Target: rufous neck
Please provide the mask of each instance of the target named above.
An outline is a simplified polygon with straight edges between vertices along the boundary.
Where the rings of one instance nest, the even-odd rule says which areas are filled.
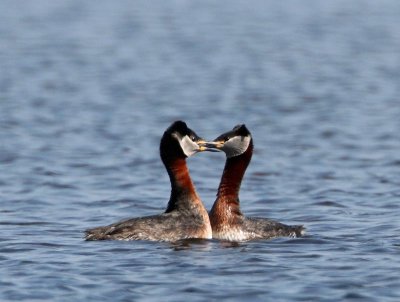
[[[185,159],[181,158],[177,158],[168,162],[166,166],[170,179],[172,192],[178,193],[180,192],[195,191],[194,188]]]
[[[244,174],[250,162],[252,156],[253,148],[252,141],[247,150],[242,154],[238,156],[227,158],[225,166],[221,180],[218,190],[217,197],[219,199],[224,199],[232,201],[237,200],[239,203],[239,199],[238,197],[241,184]]]
[[[186,161],[184,158],[177,158],[175,159],[166,161],[165,165],[168,172],[171,184],[171,194],[169,204],[168,202],[167,212],[177,209],[181,209],[185,208],[190,207],[189,203],[193,200],[197,200],[198,198],[196,191],[190,176]]]

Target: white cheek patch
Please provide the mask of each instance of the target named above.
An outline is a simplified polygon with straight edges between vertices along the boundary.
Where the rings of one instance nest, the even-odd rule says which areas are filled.
[[[179,139],[179,142],[182,149],[184,153],[187,157],[189,157],[193,155],[197,152],[199,151],[199,145],[194,142],[186,135],[183,138]]]
[[[248,136],[242,137],[244,136],[235,136],[227,141],[223,146],[221,149],[222,150],[226,153],[226,155],[228,158],[237,156],[243,154],[247,149],[250,143],[251,138]]]

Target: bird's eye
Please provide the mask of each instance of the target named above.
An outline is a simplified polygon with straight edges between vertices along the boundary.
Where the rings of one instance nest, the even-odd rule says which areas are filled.
[[[191,138],[192,141],[194,142],[196,139],[194,135],[192,135]]]
[[[224,137],[224,142],[227,142],[230,138],[227,136]]]

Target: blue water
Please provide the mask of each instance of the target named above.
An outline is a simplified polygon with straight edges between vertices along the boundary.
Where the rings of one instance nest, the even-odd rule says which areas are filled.
[[[400,1],[395,1],[39,1],[0,1],[0,301],[7,301],[298,301],[400,301]],[[308,236],[298,239],[280,239],[233,244],[211,240],[170,243],[138,242],[86,242],[82,239],[85,228],[112,223],[124,218],[161,213],[166,206],[170,189],[167,175],[157,153],[162,132],[176,119],[182,119],[201,136],[212,139],[239,123],[245,123],[252,132],[255,143],[255,152],[242,186],[241,196],[242,210],[247,215],[273,218],[288,224],[305,224]],[[193,179],[207,208],[212,206],[224,162],[223,153],[202,153],[188,160]]]

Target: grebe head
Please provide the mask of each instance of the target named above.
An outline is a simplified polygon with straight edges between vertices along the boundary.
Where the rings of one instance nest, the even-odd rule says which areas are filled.
[[[208,148],[213,148],[225,152],[227,158],[235,157],[240,155],[244,153],[252,144],[252,139],[251,134],[247,128],[244,124],[239,124],[229,131],[219,136],[211,142],[208,142],[204,145]]]
[[[192,130],[188,127],[185,122],[181,121],[177,121],[173,123],[168,127],[163,136],[161,140],[160,148],[160,152],[171,156],[178,157],[182,157],[186,158],[191,156],[198,152],[209,150],[205,145],[205,140],[200,137]]]

